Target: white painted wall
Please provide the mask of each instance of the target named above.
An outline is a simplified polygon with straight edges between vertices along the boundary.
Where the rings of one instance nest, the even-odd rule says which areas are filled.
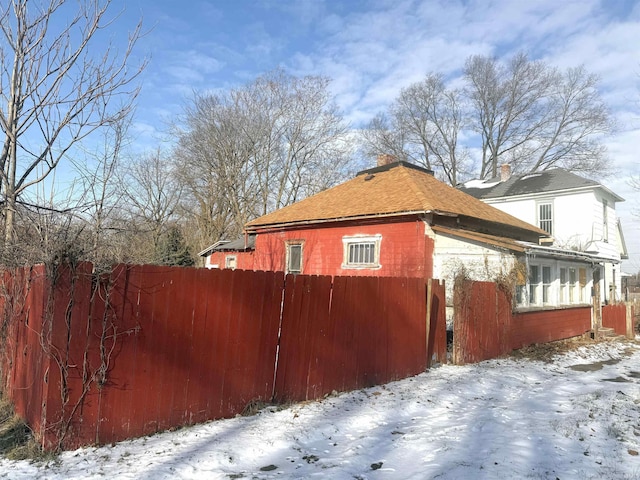
[[[464,271],[468,279],[480,281],[494,281],[502,275],[507,275],[512,269],[516,261],[514,254],[505,252],[445,235],[437,234],[435,236],[431,235],[434,240],[434,273],[433,277],[445,280],[447,305],[453,305],[453,288],[455,276]]]
[[[615,295],[619,299],[621,294],[620,263],[622,246],[617,227],[618,220],[615,209],[615,198],[602,189],[598,189],[550,195],[542,193],[504,199],[491,199],[484,202],[538,227],[538,203],[551,202],[553,206],[553,229],[554,245],[563,248],[591,252],[612,259],[612,262],[604,265],[604,283],[601,291],[602,299],[613,300],[608,293],[612,285],[615,290]],[[605,235],[603,199],[607,201],[607,223],[608,235]]]

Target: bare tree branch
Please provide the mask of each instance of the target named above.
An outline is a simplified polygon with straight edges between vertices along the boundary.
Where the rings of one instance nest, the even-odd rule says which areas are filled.
[[[26,0],[13,0],[0,9],[0,57],[3,61],[0,73],[0,126],[3,138],[0,150],[0,193],[5,200],[2,209],[4,220],[4,241],[9,244],[13,241],[16,199],[30,187],[41,182],[51,174],[70,150],[94,131],[106,125],[112,125],[130,114],[139,88],[133,83],[145,66],[145,62],[134,68],[129,68],[132,51],[141,33],[141,22],[130,33],[127,45],[123,52],[117,52],[109,43],[98,57],[91,46],[101,40],[102,30],[108,28],[114,19],[107,16],[111,4],[110,0],[85,0],[79,3],[75,12],[62,0],[51,0],[39,3]],[[63,25],[54,32],[52,25]]]

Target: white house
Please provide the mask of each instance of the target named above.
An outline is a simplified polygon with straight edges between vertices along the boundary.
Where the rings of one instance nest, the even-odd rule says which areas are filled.
[[[501,172],[501,177],[487,180],[475,180],[465,183],[461,190],[507,213],[539,227],[549,233],[553,240],[550,250],[557,249],[568,253],[572,252],[585,258],[597,259],[592,272],[593,279],[583,278],[590,273],[585,270],[576,270],[559,262],[549,262],[540,257],[540,262],[532,261],[528,276],[535,283],[537,279],[544,285],[545,281],[555,277],[561,285],[575,283],[587,286],[591,280],[601,280],[601,299],[606,302],[621,298],[621,281],[620,262],[628,256],[620,222],[616,215],[615,204],[625,200],[598,182],[581,177],[563,169],[558,168],[520,176],[511,176],[509,166],[503,165]],[[565,286],[561,295],[566,296],[574,294]]]

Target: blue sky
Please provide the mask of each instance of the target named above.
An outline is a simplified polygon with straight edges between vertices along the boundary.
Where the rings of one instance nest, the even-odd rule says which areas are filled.
[[[243,84],[278,66],[298,75],[319,74],[332,78],[331,89],[345,117],[354,128],[362,127],[397,96],[401,88],[419,80],[429,71],[443,72],[452,83],[459,78],[465,59],[472,54],[508,56],[524,49],[532,57],[562,68],[584,64],[589,71],[600,76],[603,96],[618,123],[619,132],[607,140],[608,151],[618,175],[602,180],[604,184],[628,200],[617,206],[632,257],[625,265],[629,272],[640,270],[640,220],[630,214],[634,208],[640,210],[640,195],[627,185],[629,176],[640,172],[640,2],[624,0],[454,0],[450,1],[420,0],[266,0],[262,1],[230,0],[178,2],[167,0],[137,0],[126,2],[125,10],[117,22],[120,38],[142,16],[147,33],[138,45],[137,54],[149,56],[151,62],[141,78],[142,90],[133,132],[139,148],[154,148],[166,138],[167,124],[175,119],[194,92],[213,91]],[[113,12],[123,5],[114,1]]]

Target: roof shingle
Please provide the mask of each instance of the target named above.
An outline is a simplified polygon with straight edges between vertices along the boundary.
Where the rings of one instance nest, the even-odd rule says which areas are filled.
[[[518,219],[489,205],[438,180],[430,173],[418,167],[401,162],[384,167],[361,172],[353,179],[288,206],[258,218],[246,224],[246,231],[254,231],[261,228],[295,224],[301,224],[371,217],[427,213],[448,216],[465,216],[522,229],[543,236],[547,234],[536,227]]]
[[[548,193],[590,188],[602,188],[612,195],[618,201],[624,200],[596,181],[587,179],[561,168],[556,168],[519,176],[514,176],[503,182],[498,179],[490,179],[483,182],[476,181],[468,182],[461,190],[479,199],[489,199],[534,194]]]

